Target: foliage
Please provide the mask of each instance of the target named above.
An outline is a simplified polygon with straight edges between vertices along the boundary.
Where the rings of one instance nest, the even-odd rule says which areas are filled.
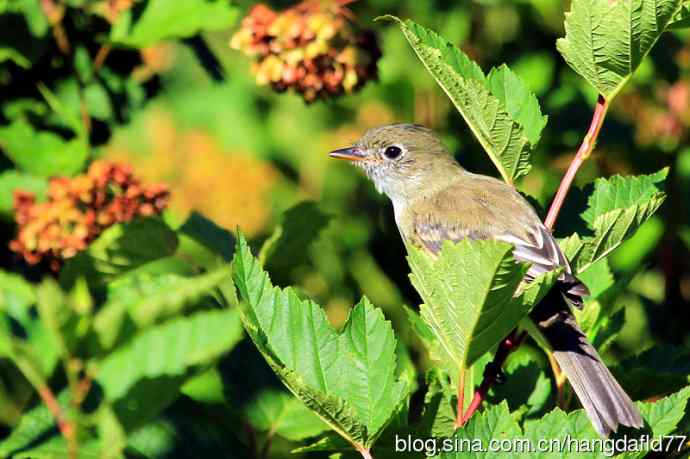
[[[576,320],[643,413],[644,429],[619,431],[607,441],[680,434],[690,430],[690,353],[688,346],[690,264],[690,45],[688,4],[679,0],[573,0],[565,13],[559,2],[389,2],[234,2],[227,0],[0,0],[0,226],[5,236],[0,247],[0,458],[228,457],[399,457],[403,440],[435,438],[402,457],[421,457],[444,438],[463,446],[521,440],[534,449],[541,440],[567,439],[594,446],[584,457],[643,457],[647,451],[623,450],[599,438],[569,389],[558,386],[538,337],[528,338],[502,365],[506,382],[486,389],[485,401],[464,426],[456,428],[458,404],[466,411],[475,390],[493,369],[499,343],[516,327],[530,329],[526,314],[546,295],[561,271],[553,271],[525,285],[526,265],[515,263],[510,244],[493,241],[446,242],[435,259],[401,242],[391,209],[355,169],[329,163],[326,152],[350,144],[371,126],[402,121],[420,122],[434,129],[468,170],[495,175],[518,188],[542,214],[581,141],[591,146],[556,223],[555,234],[575,273],[592,292]],[[585,134],[598,95],[605,100],[603,130]],[[557,449],[553,451],[511,451],[514,457],[582,457]],[[436,457],[504,457],[506,452],[451,452],[435,449]],[[689,446],[669,437],[666,453],[685,456]]]
[[[542,115],[536,99],[517,76],[506,66],[494,69],[486,77],[477,64],[472,61],[461,51],[434,32],[428,30],[409,20],[403,22],[394,17],[399,22],[402,31],[419,57],[451,99],[506,181],[511,182],[529,171],[529,151],[538,141],[547,119]]]

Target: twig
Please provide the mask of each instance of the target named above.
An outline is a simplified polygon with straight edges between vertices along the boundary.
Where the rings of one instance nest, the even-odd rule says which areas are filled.
[[[53,34],[59,49],[63,54],[68,55],[71,49],[68,37],[62,21],[65,12],[65,8],[63,4],[58,5],[54,0],[41,0],[41,9],[51,25],[53,32]]]
[[[21,349],[17,348],[13,359],[20,371],[37,392],[56,422],[59,430],[67,443],[70,459],[76,459],[78,455],[78,446],[76,434],[76,429],[74,423],[65,416],[63,411],[55,396],[41,375],[24,355]]]
[[[604,97],[599,95],[589,129],[560,184],[545,221],[545,226],[552,230],[561,208],[576,175],[581,166],[590,156],[594,148],[608,108],[608,103]]]
[[[43,402],[56,420],[59,430],[67,442],[68,446],[69,456],[71,458],[77,458],[77,446],[75,429],[72,423],[65,417],[61,407],[58,402],[53,393],[48,386],[37,387],[37,391]]]
[[[485,367],[482,382],[479,387],[475,392],[474,397],[469,407],[460,420],[459,425],[456,421],[456,429],[467,422],[485,399],[490,388],[503,377],[501,369],[505,361],[511,352],[518,348],[526,336],[525,332],[518,333],[517,329],[514,329],[507,338],[500,343],[493,360]]]
[[[103,65],[111,50],[112,49],[110,45],[104,44],[98,50],[94,59],[94,71],[97,72]]]

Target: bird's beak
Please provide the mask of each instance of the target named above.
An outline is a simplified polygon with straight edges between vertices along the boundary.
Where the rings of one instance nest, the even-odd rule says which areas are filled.
[[[329,153],[329,156],[333,158],[354,161],[360,161],[366,158],[365,152],[359,148],[355,147],[348,147],[335,150]]]

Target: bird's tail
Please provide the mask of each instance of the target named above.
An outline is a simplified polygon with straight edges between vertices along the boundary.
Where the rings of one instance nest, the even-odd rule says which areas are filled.
[[[554,357],[570,383],[597,432],[605,438],[620,425],[641,428],[644,424],[638,409],[610,372],[578,326],[574,317],[568,308],[556,294],[547,296],[531,313],[531,317],[552,348]]]

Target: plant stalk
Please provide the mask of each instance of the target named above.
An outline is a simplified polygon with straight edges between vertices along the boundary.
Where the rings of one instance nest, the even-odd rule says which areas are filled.
[[[363,448],[357,448],[358,452],[361,454],[363,459],[373,459],[373,457],[371,454],[370,450],[367,448],[361,447]]]
[[[35,389],[43,402],[55,420],[60,432],[65,439],[68,446],[69,458],[74,459],[78,458],[78,446],[75,426],[65,415],[63,410],[52,391],[43,378],[35,369],[30,362],[21,355],[16,355],[13,360],[17,367],[24,376]]]
[[[548,229],[552,230],[562,206],[574,179],[580,167],[590,156],[594,148],[606,114],[609,104],[607,100],[599,94],[589,129],[560,184],[545,220],[545,225]]]
[[[456,420],[454,426],[456,430],[464,424],[463,420],[464,416],[464,404],[465,382],[465,378],[467,369],[461,368],[459,372],[459,377],[457,393],[457,409]]]

